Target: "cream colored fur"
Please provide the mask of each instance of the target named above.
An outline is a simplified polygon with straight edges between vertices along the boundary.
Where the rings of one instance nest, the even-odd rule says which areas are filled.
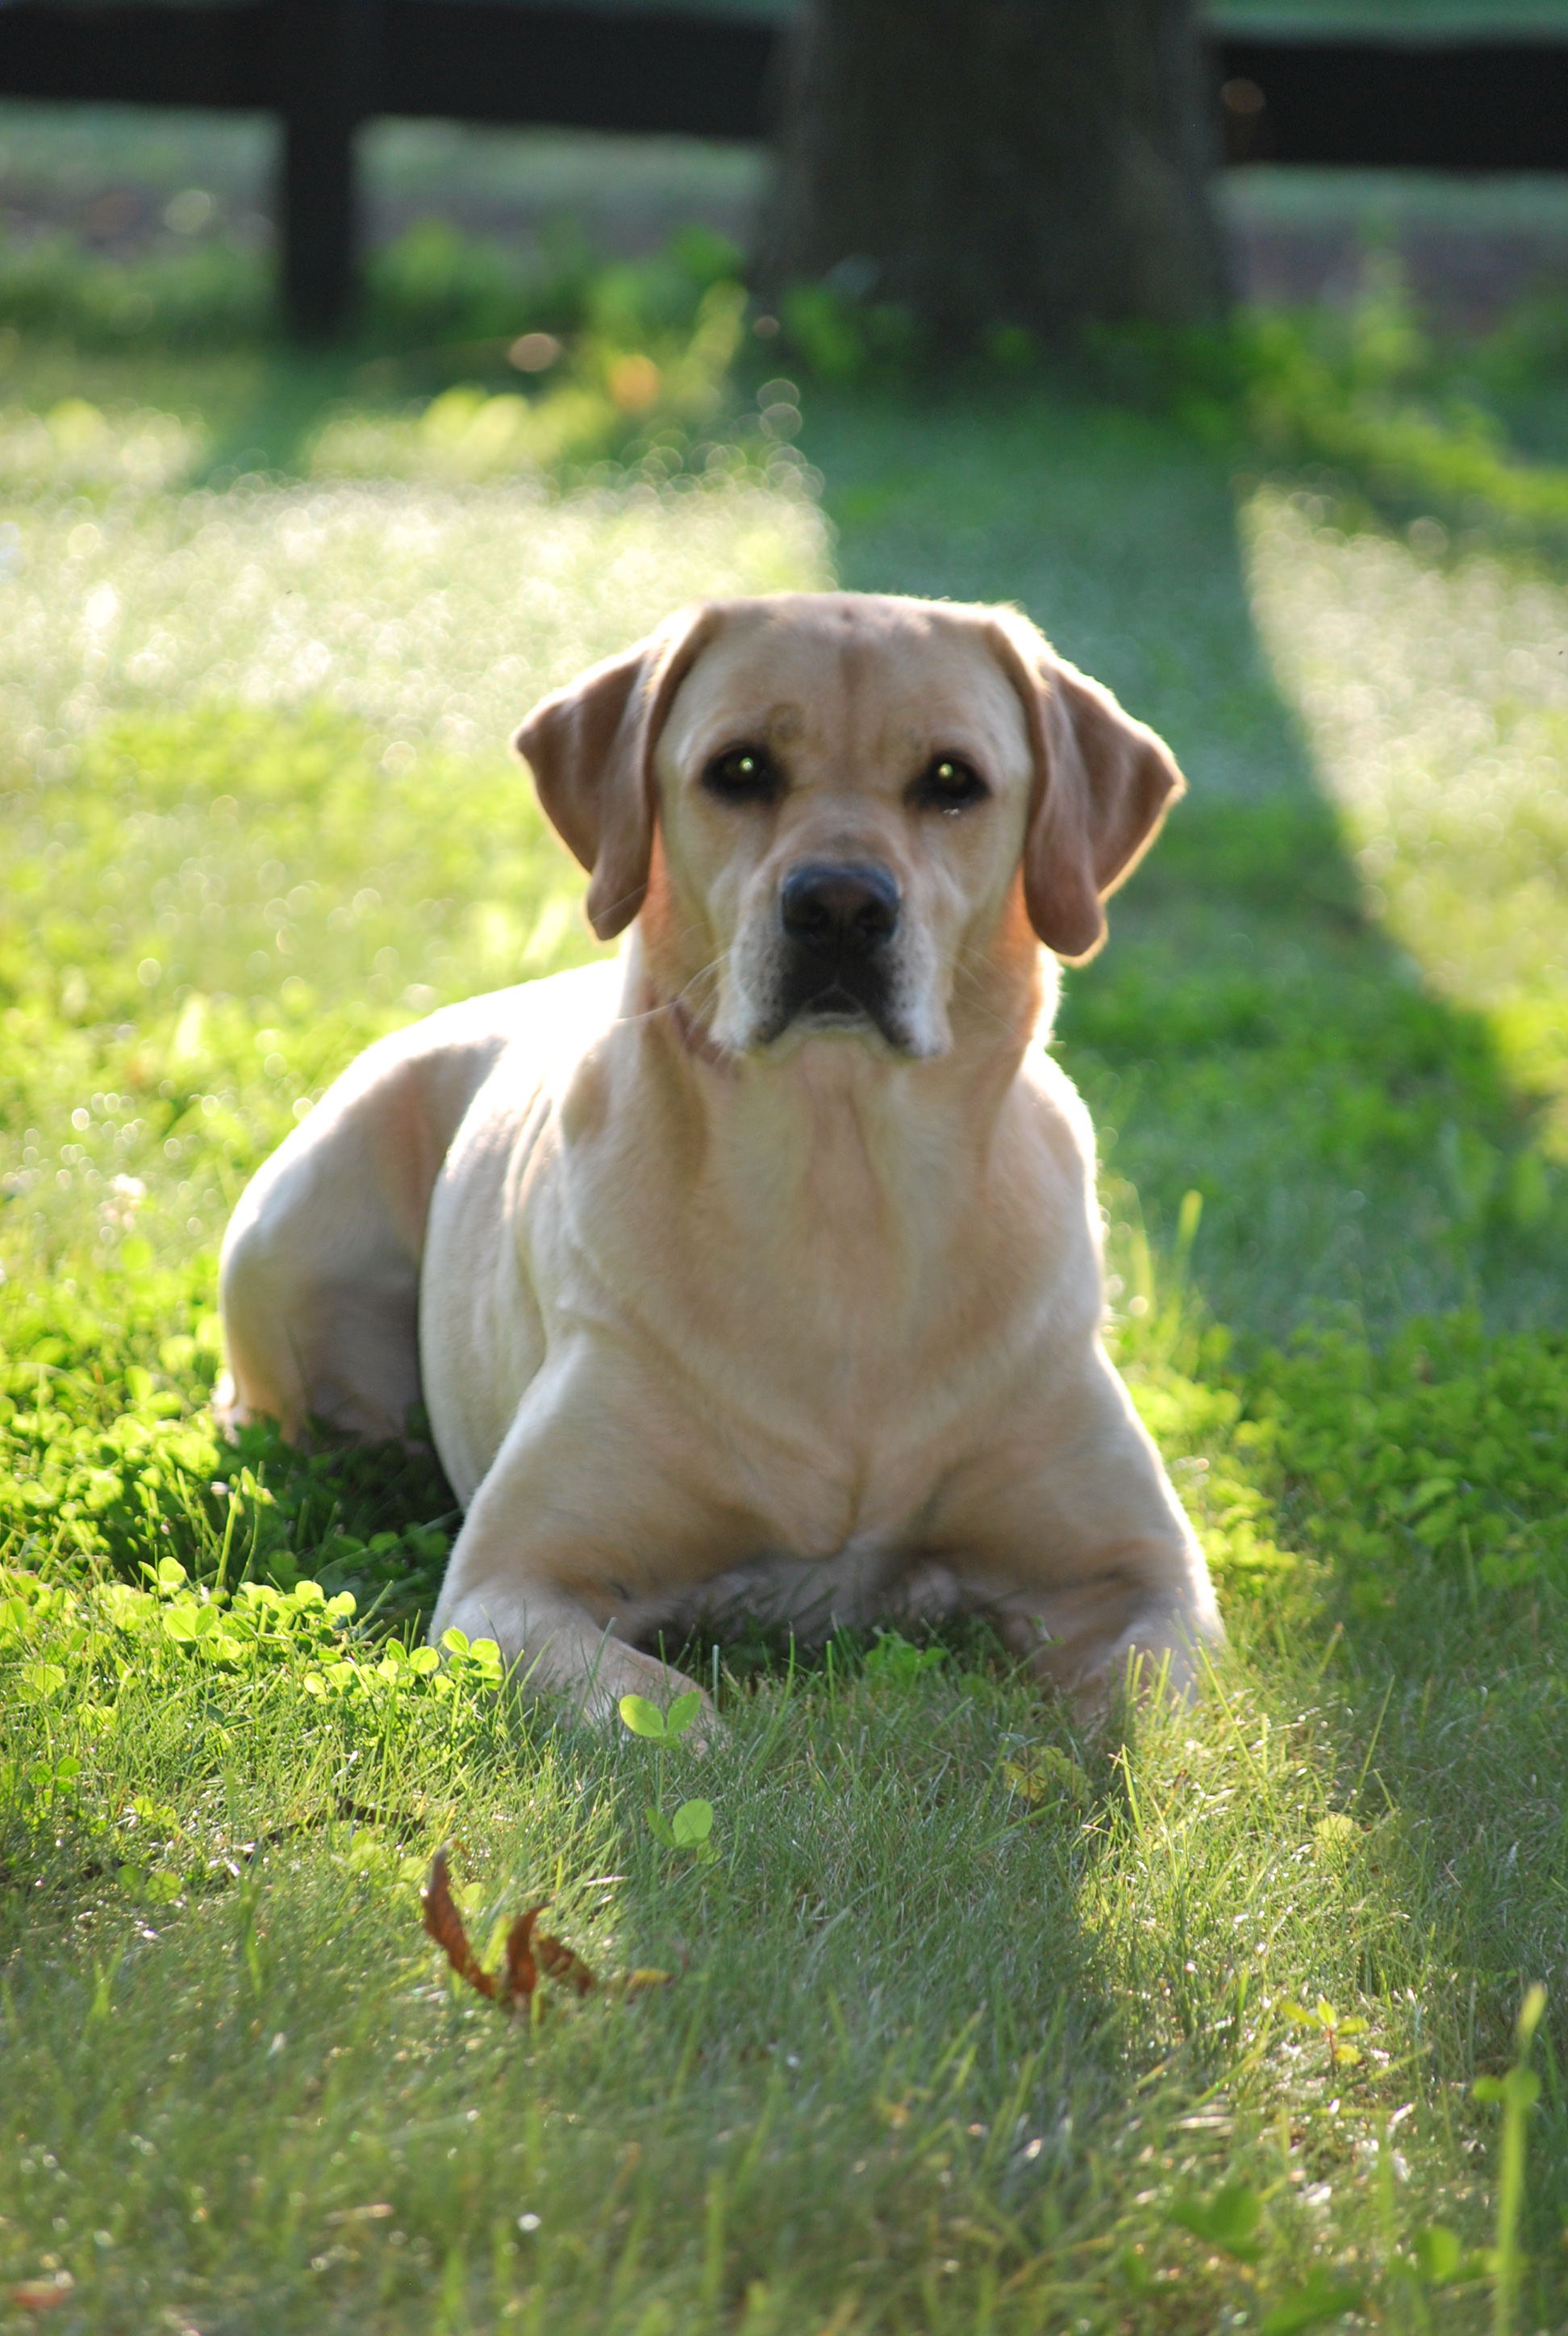
[[[592,874],[588,905],[601,935],[630,926],[619,959],[451,1007],[371,1048],[266,1165],[239,1203],[224,1248],[222,1300],[231,1372],[219,1413],[392,1437],[421,1396],[464,1515],[432,1629],[492,1637],[528,1679],[601,1714],[623,1693],[686,1684],[635,1644],[741,1603],[820,1632],[836,1622],[983,1610],[1044,1676],[1093,1698],[1142,1656],[1183,1690],[1220,1625],[1202,1552],[1099,1339],[1103,1306],[1092,1133],[1081,1101],[1047,1050],[1061,957],[1087,955],[1104,935],[1099,902],[1148,843],[1181,780],[1166,750],[1009,611],[824,594],[698,608],[539,707],[519,735],[548,811]],[[852,1017],[771,1033],[782,989],[781,886],[791,871],[821,861],[887,870],[900,898],[885,1031]],[[783,774],[777,802],[722,801],[706,778],[718,754],[749,742]],[[947,811],[911,799],[920,772],[945,755],[980,774],[985,800]]]

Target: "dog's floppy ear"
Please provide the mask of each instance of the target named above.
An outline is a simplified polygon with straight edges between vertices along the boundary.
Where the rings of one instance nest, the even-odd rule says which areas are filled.
[[[1168,747],[1152,730],[1125,713],[1111,692],[1056,656],[1032,628],[1021,621],[997,628],[1003,657],[1022,696],[1037,769],[1023,865],[1026,904],[1034,930],[1053,953],[1080,962],[1096,953],[1106,935],[1101,901],[1125,880],[1154,841],[1169,804],[1184,792],[1184,781]]]
[[[512,737],[512,750],[529,764],[544,812],[590,877],[586,904],[589,920],[600,940],[612,939],[638,914],[649,880],[654,823],[653,752],[676,691],[721,618],[717,607],[701,607],[678,612],[639,645],[600,664],[536,706]]]

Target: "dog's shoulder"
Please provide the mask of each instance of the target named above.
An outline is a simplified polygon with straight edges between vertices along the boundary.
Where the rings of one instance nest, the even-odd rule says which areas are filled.
[[[1089,1110],[1066,1072],[1045,1044],[1037,1041],[1029,1047],[1018,1070],[1018,1089],[1032,1124],[1067,1173],[1093,1183],[1096,1166],[1096,1138]]]
[[[424,1046],[439,1060],[457,1057],[478,1042],[489,1051],[484,1076],[476,1087],[468,1110],[466,1132],[472,1139],[477,1123],[483,1123],[490,1142],[531,1115],[541,1098],[560,1105],[620,1018],[624,970],[617,960],[607,959],[473,999],[433,1016],[405,1036],[410,1044]]]
[[[479,996],[441,1009],[396,1035],[394,1043],[412,1056],[433,1058],[463,1053],[477,1046],[489,1049],[510,1080],[558,1075],[602,1037],[618,1018],[622,984],[621,968],[615,959],[608,959]]]

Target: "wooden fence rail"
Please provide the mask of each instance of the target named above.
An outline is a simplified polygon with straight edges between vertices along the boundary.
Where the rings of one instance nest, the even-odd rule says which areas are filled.
[[[248,0],[229,6],[73,5],[67,0],[0,0],[0,97],[272,112],[283,121],[281,218],[285,307],[297,330],[317,336],[336,329],[354,293],[354,130],[375,114],[751,140],[765,136],[783,27],[763,21],[676,12],[616,14],[515,0]],[[1296,34],[1212,41],[1213,83],[1227,161],[1471,171],[1568,170],[1568,40],[1316,39]]]

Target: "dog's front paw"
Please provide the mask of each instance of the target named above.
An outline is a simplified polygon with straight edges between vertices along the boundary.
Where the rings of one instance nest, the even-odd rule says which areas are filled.
[[[1009,1615],[1003,1627],[1006,1641],[1027,1660],[1039,1683],[1066,1695],[1082,1722],[1102,1725],[1128,1705],[1190,1704],[1200,1696],[1213,1656],[1225,1638],[1217,1613],[1163,1603],[1129,1618],[1115,1616],[1118,1627],[1059,1635],[1050,1627],[1063,1619],[1058,1613]]]
[[[678,1669],[609,1637],[599,1643],[579,1678],[535,1679],[535,1686],[558,1694],[576,1721],[592,1726],[621,1726],[623,1702],[632,1696],[652,1706],[662,1717],[679,1698],[696,1694],[700,1698],[697,1712],[672,1739],[700,1756],[723,1728],[708,1693]]]
[[[1223,1635],[1200,1627],[1185,1616],[1137,1627],[1125,1633],[1104,1658],[1074,1677],[1058,1679],[1083,1720],[1102,1725],[1132,1707],[1177,1707],[1193,1705],[1201,1696],[1213,1660],[1209,1650]],[[1048,1658],[1040,1667],[1048,1675]]]
[[[681,1741],[697,1747],[720,1728],[710,1697],[683,1672],[619,1639],[553,1588],[521,1590],[493,1583],[469,1589],[453,1584],[451,1571],[429,1634],[438,1648],[453,1627],[463,1630],[470,1640],[492,1639],[499,1649],[502,1669],[513,1690],[525,1698],[549,1698],[579,1722],[618,1725],[622,1698],[637,1695],[664,1711],[678,1698],[695,1693],[701,1698],[696,1717],[680,1735]]]
[[[610,1642],[606,1653],[613,1651],[613,1667],[601,1663],[579,1707],[585,1720],[623,1717],[622,1705],[628,1696],[653,1705],[662,1716],[679,1699],[695,1694],[699,1699],[697,1711],[673,1739],[701,1756],[714,1737],[724,1731],[709,1694],[682,1671],[641,1650]]]

